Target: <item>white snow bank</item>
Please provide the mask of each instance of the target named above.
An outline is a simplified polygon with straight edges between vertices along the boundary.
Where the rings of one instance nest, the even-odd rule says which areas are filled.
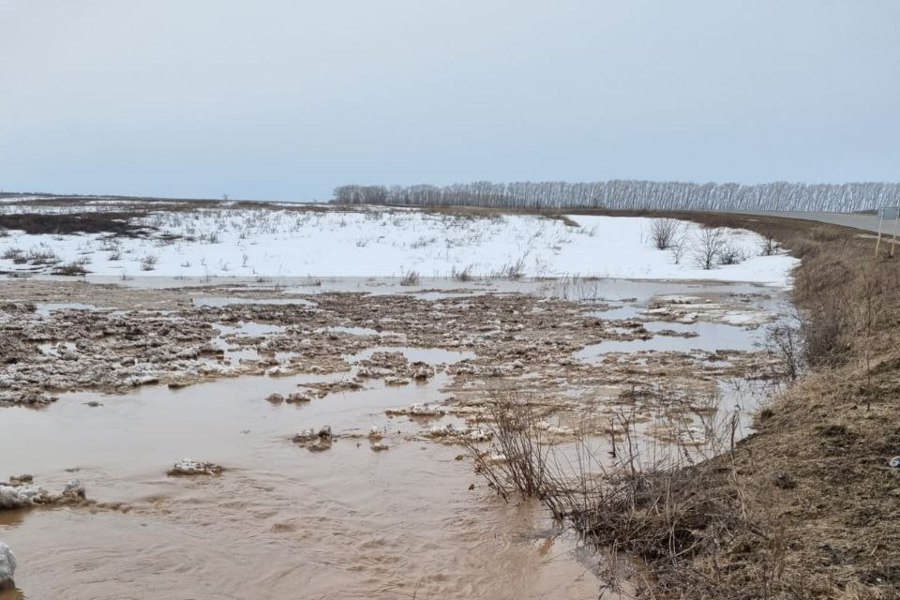
[[[748,257],[743,263],[704,270],[698,264],[690,247],[699,238],[700,226],[685,222],[683,228],[689,246],[677,265],[672,252],[656,250],[649,241],[652,219],[596,216],[571,216],[578,226],[566,225],[562,220],[520,215],[465,217],[423,212],[371,209],[343,212],[224,208],[153,213],[141,223],[158,228],[155,235],[143,238],[111,238],[101,235],[30,235],[12,232],[0,241],[0,270],[52,272],[52,267],[16,264],[12,252],[54,254],[63,265],[81,260],[89,273],[108,276],[225,277],[229,276],[400,277],[413,270],[423,277],[444,277],[466,269],[474,276],[497,277],[510,274],[545,277],[573,275],[619,278],[744,281],[785,286],[796,260],[784,255],[760,256],[762,238],[745,230],[725,230],[725,240]],[[165,236],[179,236],[174,241],[161,239]]]

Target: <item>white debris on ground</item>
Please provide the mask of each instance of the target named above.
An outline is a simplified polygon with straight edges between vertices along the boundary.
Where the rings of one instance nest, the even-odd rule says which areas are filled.
[[[6,543],[0,542],[0,589],[12,584],[17,565],[16,558],[11,549]]]
[[[217,475],[223,472],[223,467],[212,462],[196,460],[189,458],[183,458],[175,463],[172,468],[168,471],[168,475],[173,476],[213,475]]]
[[[91,274],[106,276],[227,277],[231,276],[400,277],[413,270],[423,277],[446,277],[464,271],[476,277],[579,275],[610,278],[744,281],[786,286],[796,260],[786,255],[761,256],[762,237],[745,230],[725,229],[722,242],[744,259],[737,264],[719,265],[710,270],[702,269],[690,248],[699,241],[701,227],[685,221],[681,227],[688,246],[677,265],[671,252],[655,249],[649,239],[652,218],[573,215],[564,220],[525,215],[466,216],[365,207],[353,210],[206,208],[193,211],[157,211],[135,221],[156,230],[141,237],[111,237],[105,234],[38,235],[12,231],[0,240],[0,271],[35,271],[35,265],[15,261],[16,257],[35,255],[55,257],[56,263],[46,262],[36,270],[51,273],[56,266],[78,263]],[[50,210],[30,206],[4,208],[31,211]]]

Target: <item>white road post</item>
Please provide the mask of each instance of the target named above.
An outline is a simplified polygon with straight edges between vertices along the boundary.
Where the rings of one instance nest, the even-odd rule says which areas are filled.
[[[890,257],[893,258],[895,254],[895,248],[898,235],[898,227],[900,227],[900,206],[896,207],[895,222],[894,234],[893,235],[890,254]]]
[[[875,248],[875,257],[877,260],[879,249],[882,233],[882,226],[884,218],[885,209],[883,208],[878,209],[879,217],[879,221],[878,230]]]

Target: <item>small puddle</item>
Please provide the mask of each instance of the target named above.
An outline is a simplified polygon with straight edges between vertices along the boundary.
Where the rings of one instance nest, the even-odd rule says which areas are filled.
[[[689,353],[695,350],[710,352],[721,350],[730,350],[749,351],[758,350],[762,340],[763,332],[759,330],[749,331],[741,327],[727,324],[702,322],[687,324],[664,322],[648,322],[643,325],[647,330],[657,334],[649,339],[617,340],[606,340],[600,343],[588,346],[574,354],[576,359],[589,362],[595,362],[605,354],[614,352],[631,353],[645,351],[670,352],[682,352]],[[693,332],[699,335],[689,337],[659,335],[659,332],[668,330],[681,333]]]
[[[37,314],[43,317],[49,317],[52,312],[63,310],[77,310],[98,311],[103,310],[94,305],[79,303],[36,303],[36,314]]]

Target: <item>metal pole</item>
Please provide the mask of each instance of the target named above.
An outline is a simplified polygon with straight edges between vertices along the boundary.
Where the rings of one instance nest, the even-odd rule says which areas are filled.
[[[898,226],[900,226],[900,207],[897,207],[897,212],[895,216],[895,225],[890,254],[891,258],[893,258],[895,253],[895,249],[898,233]]]
[[[879,247],[882,233],[882,225],[884,218],[884,209],[879,209],[879,222],[878,231],[875,249],[875,258],[879,257],[878,256]]]

